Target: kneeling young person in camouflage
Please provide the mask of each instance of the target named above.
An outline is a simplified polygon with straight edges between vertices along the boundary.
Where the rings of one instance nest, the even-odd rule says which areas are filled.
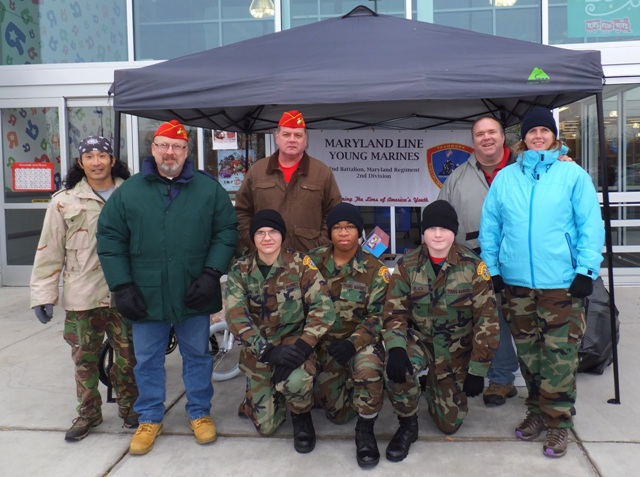
[[[328,419],[337,424],[346,423],[357,414],[356,435],[357,462],[362,467],[372,467],[379,463],[379,451],[373,430],[375,421],[382,406],[384,383],[383,369],[384,359],[384,348],[380,338],[383,306],[390,273],[385,265],[360,247],[359,240],[363,231],[363,220],[357,207],[348,203],[339,203],[329,213],[327,219],[327,230],[332,243],[309,251],[309,255],[327,281],[335,307],[336,321],[317,349],[317,373],[314,390],[315,402],[324,409]]]
[[[428,368],[424,393],[428,406],[428,411],[437,427],[445,434],[453,434],[459,429],[468,411],[467,398],[479,395],[483,390],[485,377],[499,343],[499,325],[495,296],[486,266],[474,252],[454,241],[458,226],[457,213],[447,201],[439,200],[427,206],[423,212],[421,228],[424,240],[424,245],[404,255],[398,262],[391,277],[384,309],[383,336],[388,355],[386,368],[388,392],[395,412],[401,425],[386,449],[387,458],[392,461],[402,461],[408,454],[410,446],[418,437],[417,411],[420,394],[420,384],[416,374]]]
[[[287,408],[291,413],[295,448],[299,453],[309,453],[315,448],[316,437],[310,411],[313,407],[313,383],[316,370],[314,348],[335,321],[335,314],[326,283],[311,259],[303,253],[282,249],[282,242],[286,235],[285,223],[280,214],[271,208],[256,212],[250,223],[250,234],[257,250],[237,261],[229,272],[225,290],[226,319],[231,331],[243,345],[239,360],[240,367],[246,378],[246,393],[238,414],[250,417],[260,435],[267,436],[273,434],[285,420]]]

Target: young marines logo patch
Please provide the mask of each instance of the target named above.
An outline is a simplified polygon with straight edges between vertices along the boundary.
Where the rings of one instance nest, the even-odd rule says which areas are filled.
[[[477,268],[477,273],[483,280],[488,281],[491,279],[488,269],[484,261],[481,261]]]
[[[379,271],[378,274],[383,280],[384,282],[388,284],[390,280],[390,274],[389,270],[386,266],[382,266]]]
[[[309,268],[313,270],[317,270],[317,268],[316,266],[310,257],[305,255],[304,259],[303,260],[303,264]]]

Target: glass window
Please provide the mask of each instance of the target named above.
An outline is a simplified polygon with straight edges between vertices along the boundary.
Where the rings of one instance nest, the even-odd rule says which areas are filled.
[[[640,87],[637,87],[623,93],[624,123],[624,166],[625,164],[624,176],[625,190],[636,191],[640,191]]]
[[[549,44],[589,43],[640,40],[640,8],[627,0],[608,0],[603,2],[567,0],[562,1],[550,0],[549,5]]]
[[[502,0],[434,0],[432,13],[422,5],[414,5],[414,18],[424,21],[430,21],[431,16],[434,23],[442,25],[460,28],[482,33],[539,43],[541,42],[541,0],[519,0],[506,2]]]
[[[113,108],[97,106],[95,107],[71,107],[67,108],[69,149],[68,168],[72,166],[78,155],[77,149],[81,140],[89,136],[99,135],[108,139],[111,143],[114,150],[114,155],[124,162],[127,162],[126,135],[124,117],[121,122],[120,141],[121,145],[119,149],[114,143],[114,113]]]
[[[382,14],[405,17],[405,0],[367,0],[369,1],[358,0],[282,0],[283,9],[283,29],[296,27],[334,17],[345,15],[355,8],[360,5],[364,5],[372,10]]]
[[[2,125],[2,156],[4,164],[4,183],[5,203],[28,203],[46,201],[50,198],[51,192],[20,192],[13,189],[12,163],[54,163],[54,189],[58,190],[61,185],[60,152],[59,119],[58,108],[34,107],[30,108],[8,108],[0,110],[0,117]],[[49,176],[34,172],[33,181],[42,178],[46,181]],[[26,186],[32,188],[32,182]]]
[[[163,59],[170,59],[265,35],[275,31],[273,16],[261,19],[254,18],[249,14],[250,1],[242,2],[235,0],[182,0],[177,8],[174,0],[134,1],[134,39],[136,60]]]
[[[7,209],[5,212],[6,236],[6,263],[10,266],[14,266],[33,265],[34,258],[42,228],[46,209]]]
[[[204,137],[204,169],[217,178],[220,183],[230,194],[233,199],[243,180],[247,169],[258,160],[265,157],[265,134],[256,134],[248,135],[230,132],[206,130]],[[213,149],[213,137],[214,133],[220,139],[227,138],[233,140],[237,140],[236,147],[232,149]]]
[[[40,2],[14,1],[0,3],[0,53],[0,62],[4,65],[97,62],[114,61],[127,61],[127,53],[126,0],[67,1]]]

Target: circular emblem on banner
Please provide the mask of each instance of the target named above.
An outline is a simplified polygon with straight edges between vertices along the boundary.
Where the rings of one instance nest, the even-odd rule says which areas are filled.
[[[388,284],[390,280],[390,274],[389,270],[386,266],[382,266],[379,271],[378,274],[383,280],[384,282]]]
[[[460,143],[447,143],[438,145],[427,150],[427,163],[430,176],[435,184],[440,188],[450,174],[458,167],[464,163],[473,152],[473,148]]]
[[[483,280],[488,281],[491,279],[488,269],[484,261],[481,261],[477,268],[477,273]]]
[[[313,270],[317,270],[317,268],[312,260],[309,256],[305,255],[304,259],[303,260],[303,264],[309,268]]]

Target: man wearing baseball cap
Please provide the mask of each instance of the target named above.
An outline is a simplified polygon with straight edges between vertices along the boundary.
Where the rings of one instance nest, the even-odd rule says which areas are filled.
[[[306,252],[312,248],[329,243],[326,227],[326,219],[331,208],[341,201],[341,195],[333,174],[329,167],[306,153],[307,135],[305,120],[298,110],[284,112],[275,131],[275,141],[279,149],[269,157],[258,161],[249,169],[240,188],[236,194],[235,205],[239,223],[239,245],[238,250],[242,254],[255,248],[249,235],[249,225],[252,217],[259,210],[268,208],[276,210],[283,216],[288,232],[282,247]]]
[[[152,144],[152,156],[144,159],[141,172],[135,175],[116,191],[101,214],[98,225],[98,252],[109,287],[113,291],[117,308],[124,316],[132,320],[136,358],[135,373],[140,395],[134,407],[140,415],[140,425],[131,442],[129,450],[131,454],[147,454],[152,448],[156,438],[161,432],[164,414],[165,384],[164,355],[172,326],[177,338],[183,362],[183,379],[187,397],[186,411],[197,443],[205,444],[216,440],[217,431],[210,415],[212,392],[211,376],[213,363],[209,348],[209,315],[221,310],[220,278],[225,273],[236,248],[237,220],[228,194],[214,178],[196,170],[188,157],[188,133],[177,119],[161,124],[155,132]]]
[[[124,426],[129,428],[138,426],[138,417],[132,408],[138,394],[133,371],[134,361],[129,321],[123,318],[111,304],[111,296],[98,258],[96,233],[99,214],[112,193],[130,174],[125,164],[114,157],[111,143],[102,136],[91,136],[80,141],[78,149],[79,155],[65,179],[65,188],[54,194],[47,209],[31,275],[31,305],[39,322],[46,324],[53,318],[53,306],[59,303],[58,288],[60,275],[63,271],[64,340],[72,347],[78,403],[78,416],[64,436],[67,441],[78,441],[87,436],[91,429],[102,422],[102,401],[98,386],[98,353],[106,335],[115,352],[115,358],[111,373],[113,386],[115,390],[119,416],[124,419]]]
[[[391,277],[385,303],[382,335],[387,349],[387,386],[394,411],[398,417],[400,426],[387,447],[386,454],[388,461],[401,461],[407,456],[411,445],[418,437],[418,404],[421,393],[417,373],[428,369],[424,394],[428,404],[428,412],[437,427],[445,434],[454,434],[463,423],[468,411],[467,398],[476,396],[483,392],[484,380],[499,343],[499,329],[495,295],[486,265],[477,255],[465,246],[454,242],[459,225],[456,211],[447,201],[437,200],[424,208],[421,226],[424,242],[422,246],[405,254],[398,262]]]

